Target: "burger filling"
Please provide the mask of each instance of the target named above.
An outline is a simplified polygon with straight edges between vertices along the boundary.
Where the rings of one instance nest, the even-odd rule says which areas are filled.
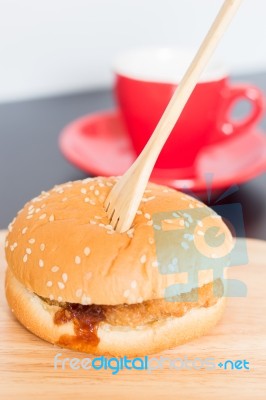
[[[206,284],[199,288],[193,289],[191,292],[182,294],[174,298],[168,299],[158,299],[145,301],[137,304],[122,304],[113,306],[103,305],[83,305],[76,303],[62,303],[42,298],[46,303],[60,307],[54,317],[54,324],[61,325],[73,321],[75,330],[77,337],[81,337],[85,340],[89,341],[96,345],[99,340],[97,336],[97,329],[100,322],[105,322],[114,326],[126,326],[135,327],[155,322],[170,317],[182,317],[185,313],[194,308],[204,307],[206,308],[216,304],[218,300],[223,294],[223,285],[221,280],[218,279],[213,282]]]

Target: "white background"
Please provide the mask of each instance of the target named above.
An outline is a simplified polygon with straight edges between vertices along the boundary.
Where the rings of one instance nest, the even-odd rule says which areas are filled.
[[[147,45],[187,45],[195,47],[199,44],[222,3],[222,0],[0,0],[0,101],[7,101],[106,86],[112,83],[111,65],[115,55],[127,49]],[[242,7],[215,54],[226,62],[233,72],[252,72],[266,69],[266,0],[244,0]]]

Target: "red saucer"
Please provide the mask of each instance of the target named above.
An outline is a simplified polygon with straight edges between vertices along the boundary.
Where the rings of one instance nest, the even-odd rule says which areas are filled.
[[[234,184],[239,184],[247,181],[266,171],[266,137],[257,128],[245,134],[203,149],[196,161],[196,176],[188,179],[181,170],[175,169],[161,169],[155,168],[151,177],[151,181],[180,189],[187,188],[197,192],[206,189],[206,174],[213,174],[212,189],[221,189]],[[118,111],[109,111],[86,116],[75,121],[68,125],[60,135],[59,144],[62,152],[69,161],[83,170],[92,174],[105,176],[122,175],[136,158],[135,154]]]

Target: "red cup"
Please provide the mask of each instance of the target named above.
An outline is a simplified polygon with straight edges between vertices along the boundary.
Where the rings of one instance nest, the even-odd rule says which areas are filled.
[[[156,168],[179,168],[184,169],[187,176],[194,175],[195,160],[202,148],[208,145],[234,137],[238,135],[248,133],[251,127],[257,123],[263,112],[264,106],[264,98],[262,92],[254,86],[245,84],[231,85],[228,76],[224,71],[220,64],[212,63],[206,70],[191,96],[162,151],[156,163]],[[134,148],[137,154],[141,152],[157,124],[193,55],[191,52],[174,49],[156,49],[136,50],[118,58],[115,67],[116,78],[115,85],[115,92],[119,106]],[[237,102],[244,99],[249,101],[252,107],[250,113],[240,121],[235,121],[230,118],[230,112]]]

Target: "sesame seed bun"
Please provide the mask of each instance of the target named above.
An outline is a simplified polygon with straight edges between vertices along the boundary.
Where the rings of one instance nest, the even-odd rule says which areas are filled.
[[[218,260],[227,258],[233,246],[232,236],[221,218],[201,202],[187,195],[165,187],[149,183],[143,197],[131,229],[124,233],[116,232],[109,223],[103,204],[117,178],[106,178],[98,177],[59,185],[28,202],[9,226],[5,247],[8,266],[6,278],[6,294],[9,305],[20,322],[38,336],[52,343],[78,350],[99,354],[126,355],[130,356],[153,353],[185,342],[204,333],[220,319],[224,305],[224,298],[207,299],[205,303],[199,303],[193,308],[187,307],[182,316],[160,317],[152,322],[134,326],[116,326],[103,320],[97,325],[98,345],[92,348],[90,343],[83,340],[62,341],[62,337],[74,335],[74,319],[60,325],[55,323],[55,316],[60,307],[64,309],[63,303],[85,306],[93,305],[106,306],[136,305],[175,296],[166,290],[187,282],[189,276],[194,278],[187,286],[181,286],[181,293],[190,293],[192,289],[203,287],[224,274]],[[205,234],[214,229],[214,238],[219,233],[223,240],[214,246],[206,241]],[[169,245],[175,243],[173,254]]]
[[[232,245],[232,237],[223,220],[213,213],[210,217],[208,207],[191,197],[171,189],[149,183],[131,229],[123,234],[114,231],[109,222],[103,206],[104,201],[115,182],[115,178],[92,178],[81,181],[71,182],[58,186],[27,203],[9,227],[6,243],[6,259],[16,278],[30,291],[48,299],[83,304],[115,305],[124,303],[131,304],[164,297],[166,288],[172,285],[187,282],[185,273],[175,273],[175,265],[166,274],[158,266],[158,247],[165,245],[158,242],[156,248],[156,235],[158,227],[152,220],[155,215],[183,210],[191,210],[200,224],[194,230],[194,241],[199,249],[189,254],[190,238],[181,240],[180,251],[193,257],[193,265],[189,267],[197,272],[198,264],[202,251],[210,259],[229,253]],[[216,225],[225,235],[225,241],[214,251],[212,247],[206,245],[203,232]],[[213,280],[211,269],[200,271],[197,287]],[[177,229],[185,235],[187,231],[183,219],[179,217]],[[160,254],[160,264],[167,263],[168,252]],[[170,230],[175,217],[172,220],[166,219],[165,230]]]

